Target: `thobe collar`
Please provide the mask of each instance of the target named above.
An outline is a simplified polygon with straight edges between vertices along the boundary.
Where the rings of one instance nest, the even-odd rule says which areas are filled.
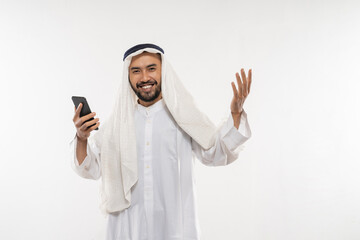
[[[142,114],[147,117],[152,115],[157,112],[164,109],[165,107],[165,103],[163,99],[161,99],[152,105],[148,107],[142,106],[141,104],[137,104],[137,110]]]

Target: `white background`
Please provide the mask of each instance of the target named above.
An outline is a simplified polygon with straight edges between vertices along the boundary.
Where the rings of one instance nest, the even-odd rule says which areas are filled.
[[[200,222],[204,240],[233,239],[259,240],[298,239],[317,240],[360,239],[360,173],[359,122],[360,5],[358,1],[287,1],[283,0],[271,1],[155,1],[8,1],[0,0],[0,110],[1,114],[0,239],[50,239],[54,240],[101,239],[104,233],[105,221],[99,210],[98,182],[82,179],[70,169],[69,144],[74,135],[72,95],[85,96],[102,121],[109,115],[121,74],[123,52],[137,43],[152,42],[163,47],[169,60],[203,111],[217,124],[228,115],[232,92],[230,83],[241,67],[253,69],[253,86],[245,106],[253,133],[238,161],[226,167],[209,168],[196,161],[196,171]]]

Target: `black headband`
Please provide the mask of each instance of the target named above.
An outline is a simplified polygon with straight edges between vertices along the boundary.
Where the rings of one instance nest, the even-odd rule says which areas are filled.
[[[164,50],[158,46],[153,44],[148,43],[146,44],[139,44],[127,50],[124,54],[123,61],[127,58],[126,57],[135,52],[142,49],[147,48],[153,48],[158,50],[164,54]]]

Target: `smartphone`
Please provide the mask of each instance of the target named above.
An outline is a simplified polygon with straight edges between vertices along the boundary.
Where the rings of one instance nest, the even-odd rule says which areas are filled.
[[[80,113],[80,117],[82,117],[91,113],[91,111],[88,103],[85,97],[77,96],[72,96],[72,100],[76,108],[76,110],[81,102],[83,106]],[[89,118],[91,119],[84,121],[87,122],[92,120],[95,118]],[[88,127],[89,128],[95,125],[95,124],[92,125]],[[97,130],[98,130],[98,128],[94,129]]]

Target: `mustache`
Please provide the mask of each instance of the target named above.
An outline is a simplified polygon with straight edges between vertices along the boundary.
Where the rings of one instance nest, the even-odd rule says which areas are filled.
[[[151,80],[144,82],[140,82],[136,83],[136,87],[138,88],[143,86],[144,85],[152,84],[153,85],[157,85],[158,84],[157,81],[153,80]]]

